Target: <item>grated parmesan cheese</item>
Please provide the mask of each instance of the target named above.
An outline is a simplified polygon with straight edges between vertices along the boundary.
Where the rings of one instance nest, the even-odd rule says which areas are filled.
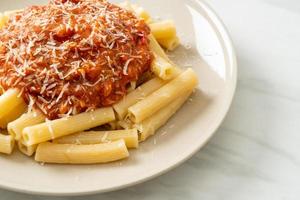
[[[150,65],[153,57],[149,47],[149,41],[146,39],[150,33],[150,29],[145,23],[130,12],[106,1],[92,0],[67,0],[50,0],[47,5],[29,7],[10,16],[8,23],[0,31],[0,66],[4,66],[0,70],[0,86],[6,90],[10,88],[20,88],[20,94],[29,105],[30,109],[37,108],[51,119],[68,116],[91,109],[112,105],[123,98],[127,91],[125,86],[131,82],[135,82],[144,73],[150,70]]]

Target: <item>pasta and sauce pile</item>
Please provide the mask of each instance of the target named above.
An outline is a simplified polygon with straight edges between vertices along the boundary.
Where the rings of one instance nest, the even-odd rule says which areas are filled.
[[[0,139],[0,152],[10,154],[13,150],[16,143],[20,151],[28,156],[35,155],[35,161],[46,163],[84,164],[112,162],[129,157],[128,149],[135,148],[162,127],[190,96],[199,81],[193,69],[181,70],[169,59],[164,50],[173,51],[179,44],[179,39],[176,34],[176,28],[171,20],[156,21],[141,7],[127,3],[116,5],[103,0],[50,0],[47,5],[30,7],[20,10],[0,13],[0,126],[1,130]]]

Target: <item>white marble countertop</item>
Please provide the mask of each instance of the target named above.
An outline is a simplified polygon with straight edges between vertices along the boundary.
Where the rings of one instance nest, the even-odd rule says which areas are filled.
[[[0,199],[28,200],[43,199],[51,200],[56,199],[66,200],[71,199],[121,199],[126,200],[171,199],[240,200],[265,200],[270,199],[274,200],[281,199],[296,200],[300,199],[300,66],[300,0],[212,0],[208,2],[223,19],[231,34],[237,51],[239,64],[239,78],[237,92],[231,109],[226,119],[211,141],[189,161],[172,171],[156,179],[130,188],[115,192],[87,197],[58,198],[24,195],[0,189]]]

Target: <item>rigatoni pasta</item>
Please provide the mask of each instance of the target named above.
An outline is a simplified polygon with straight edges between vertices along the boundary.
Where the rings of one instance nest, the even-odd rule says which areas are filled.
[[[114,142],[101,144],[80,145],[72,144],[60,144],[52,143],[48,142],[39,144],[37,148],[35,156],[35,160],[39,162],[51,163],[70,164],[85,164],[104,163],[111,162],[126,158],[130,155],[123,140],[119,140]]]
[[[135,4],[131,4],[130,2],[126,1],[121,3],[120,2],[119,6],[130,11],[130,12],[134,12],[134,14],[138,16],[141,19],[147,22],[148,23],[150,23],[152,20],[150,15],[144,8],[139,6]]]
[[[46,118],[41,112],[37,111],[31,111],[33,112],[26,113],[24,114],[14,121],[10,122],[7,127],[8,131],[8,133],[14,137],[16,141],[17,140],[20,140],[22,135],[22,132],[25,127],[31,126],[44,122]]]
[[[79,0],[81,4],[71,1],[51,1],[45,6],[33,6],[23,10],[0,13],[0,59],[0,95],[0,128],[5,129],[0,135],[0,152],[10,154],[13,150],[15,141],[20,152],[28,156],[34,156],[36,162],[66,164],[90,164],[111,162],[127,158],[129,154],[128,149],[135,149],[139,147],[139,143],[145,141],[167,122],[184,103],[197,85],[198,81],[197,76],[192,69],[182,70],[169,58],[164,49],[172,52],[180,43],[174,22],[170,20],[155,21],[144,8],[126,2],[118,6],[105,1],[92,0],[88,1]],[[76,7],[76,15],[70,14],[72,6]],[[22,38],[16,37],[16,33],[23,33]]]
[[[180,42],[179,38],[176,35],[176,37],[168,39],[158,39],[158,41],[160,44],[162,46],[169,51],[173,51],[174,50],[179,46]]]
[[[91,128],[96,127],[115,120],[114,110],[110,107],[107,108],[103,108],[88,112],[83,113],[73,116],[58,119],[51,121],[47,121],[44,123],[32,126],[27,127],[23,129],[22,136],[26,145],[32,145],[48,141],[49,140],[54,139],[74,133],[90,129]]]
[[[156,40],[163,39],[167,40],[170,39],[177,37],[176,30],[176,28],[174,22],[170,20],[163,20],[165,21],[153,22],[155,23],[150,23],[149,26],[151,30],[151,32],[155,38]]]
[[[37,144],[28,146],[28,144],[27,146],[23,140],[18,140],[20,141],[17,141],[19,151],[25,155],[30,157],[31,156],[35,153],[38,145]]]
[[[131,120],[127,118],[128,119],[120,120],[118,122],[118,126],[122,128],[123,129],[127,130],[132,128],[134,124]]]
[[[176,29],[173,21],[167,20],[163,21],[162,21],[149,24],[152,33],[155,38],[160,45],[169,51],[173,51],[174,50],[179,46],[180,42],[180,41],[176,33]]]
[[[133,11],[135,12],[138,17],[144,20],[148,23],[150,23],[152,20],[150,15],[144,8],[134,4],[132,6]]]
[[[165,85],[158,90],[154,92],[146,98],[140,101],[128,109],[128,116],[133,122],[138,123],[149,117],[164,107],[171,103],[182,95],[187,91],[192,90],[197,85],[198,81],[197,76],[192,69],[188,69],[176,78]]]
[[[103,131],[88,131],[75,134],[59,138],[53,141],[54,143],[63,144],[94,144],[103,143],[120,140],[124,140],[125,144],[126,144],[127,148],[138,148],[138,143],[139,145],[138,138],[138,134],[137,129],[129,129],[127,130]]]
[[[15,107],[1,119],[0,120],[0,128],[7,128],[7,125],[11,122],[18,118],[20,116],[26,111],[26,106],[25,108],[23,104],[21,104]]]
[[[161,57],[169,62],[171,62],[170,58],[167,56],[165,52],[162,48],[158,42],[152,34],[150,34],[149,39],[150,43],[150,47],[151,49],[156,55]]]
[[[13,137],[10,135],[8,135],[0,133],[0,153],[9,154],[11,154],[13,150],[14,146],[14,142],[15,144]]]
[[[7,19],[2,12],[1,14],[0,12],[0,29],[7,23]]]
[[[153,52],[154,56],[154,60],[152,64],[152,70],[155,75],[164,80],[169,80],[177,76],[181,71],[177,67],[168,57],[160,46],[156,39],[155,39],[153,35],[150,35],[149,37],[150,43],[150,47]]]
[[[14,10],[10,11],[5,11],[4,13],[0,13],[0,30],[8,21],[10,16],[19,11],[23,11],[21,10]]]
[[[161,87],[167,82],[162,80],[161,79],[156,77],[148,81],[140,86],[135,90],[126,95],[121,101],[114,105],[113,106],[119,120],[120,120],[124,119],[128,111],[128,108],[133,105],[139,101],[143,99],[150,94]]]
[[[6,128],[8,123],[18,118],[21,114],[25,112],[26,108],[26,105],[23,99],[19,95],[19,91],[15,89],[10,89],[0,96],[0,128]]]
[[[175,101],[165,107],[161,110],[150,117],[141,122],[134,125],[138,130],[140,133],[140,141],[144,141],[149,137],[152,135],[171,118],[182,105],[189,97],[192,92],[193,91],[190,91],[186,93],[177,98]]]
[[[174,65],[173,65],[165,59],[161,57],[154,53],[154,56],[155,58],[152,64],[152,69],[153,73],[157,75],[160,78],[164,80],[169,80],[173,78],[176,74],[176,69]]]

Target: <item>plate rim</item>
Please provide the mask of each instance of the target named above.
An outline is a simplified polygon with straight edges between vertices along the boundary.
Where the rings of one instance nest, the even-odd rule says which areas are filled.
[[[237,83],[237,77],[238,71],[237,58],[233,42],[228,30],[225,25],[221,19],[208,3],[204,0],[192,0],[196,3],[201,6],[204,11],[208,14],[210,20],[211,20],[210,24],[215,25],[220,32],[221,38],[220,36],[217,38],[221,39],[225,46],[228,51],[227,53],[231,60],[230,68],[232,69],[231,78],[232,76],[232,84],[229,90],[228,99],[226,104],[226,108],[223,109],[218,120],[217,126],[213,128],[212,133],[208,137],[203,140],[202,145],[198,145],[198,147],[189,152],[188,155],[181,159],[176,160],[173,165],[171,165],[163,169],[158,172],[152,172],[152,174],[146,176],[130,182],[109,188],[88,190],[72,192],[59,192],[41,191],[33,190],[22,188],[18,186],[6,185],[0,182],[0,188],[3,189],[15,192],[33,195],[54,196],[58,197],[69,196],[80,196],[97,194],[110,192],[123,189],[129,187],[148,181],[168,172],[184,163],[184,162],[188,160],[194,155],[202,148],[206,145],[206,144],[213,136],[219,128],[224,120],[232,104],[234,96],[236,91]]]

